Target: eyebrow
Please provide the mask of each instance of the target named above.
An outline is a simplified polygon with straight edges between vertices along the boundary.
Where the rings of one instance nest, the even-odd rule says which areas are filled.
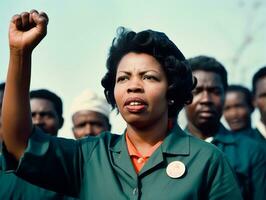
[[[56,115],[56,112],[52,111],[32,111],[31,114],[34,115],[38,114],[41,115],[48,115],[46,114]]]
[[[195,87],[195,89],[198,88],[202,88],[211,89],[215,89],[220,88],[218,89],[224,88],[220,85],[211,85],[209,86],[199,85]]]
[[[144,74],[148,72],[150,72],[161,73],[159,71],[152,69],[147,69],[139,72],[140,74]],[[124,73],[129,75],[132,73],[128,71],[126,71],[120,70],[122,71],[117,71],[117,73]]]

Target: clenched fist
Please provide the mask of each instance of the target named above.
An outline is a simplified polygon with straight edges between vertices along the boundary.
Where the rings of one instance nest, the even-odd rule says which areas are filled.
[[[33,10],[29,12],[25,12],[16,15],[12,18],[9,29],[9,44],[11,52],[20,53],[31,53],[32,51],[45,36],[47,32],[48,16],[43,12],[38,13],[38,11],[34,10]]]

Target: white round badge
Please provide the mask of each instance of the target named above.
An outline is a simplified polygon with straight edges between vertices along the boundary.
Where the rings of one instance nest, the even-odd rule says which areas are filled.
[[[169,164],[168,165],[166,169],[166,172],[169,177],[174,178],[178,178],[182,176],[185,172],[186,169],[184,163],[183,163],[180,161],[174,161]]]

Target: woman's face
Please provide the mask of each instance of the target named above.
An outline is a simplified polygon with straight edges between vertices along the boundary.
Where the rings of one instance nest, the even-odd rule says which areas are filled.
[[[123,57],[119,63],[117,68],[116,81],[114,90],[114,94],[117,106],[121,114],[127,123],[133,126],[140,127],[146,127],[151,125],[157,123],[163,119],[167,119],[168,115],[168,108],[166,96],[167,88],[168,88],[167,77],[160,64],[155,58],[147,54],[128,53]]]

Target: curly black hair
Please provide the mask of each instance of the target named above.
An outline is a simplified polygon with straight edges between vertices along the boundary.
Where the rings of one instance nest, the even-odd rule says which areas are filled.
[[[114,37],[107,61],[107,72],[101,81],[107,101],[112,105],[113,110],[116,106],[114,95],[114,90],[117,67],[122,57],[131,52],[138,53],[145,53],[154,57],[161,65],[166,74],[168,83],[167,100],[173,100],[174,103],[168,106],[168,116],[171,118],[176,117],[185,104],[191,103],[193,97],[192,92],[195,86],[196,82],[193,78],[190,67],[184,56],[176,46],[164,33],[151,30],[146,30],[137,33],[120,26],[117,30],[117,37]]]

